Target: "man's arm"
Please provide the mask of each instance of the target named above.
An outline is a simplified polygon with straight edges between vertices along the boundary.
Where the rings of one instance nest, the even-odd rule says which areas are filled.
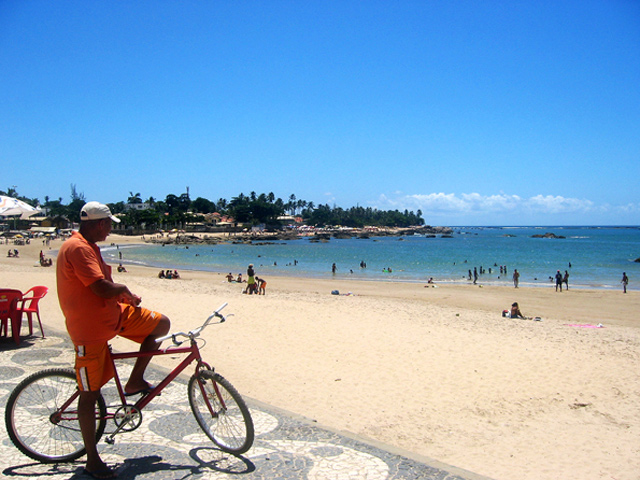
[[[132,294],[126,285],[115,283],[106,279],[100,279],[93,283],[89,287],[96,296],[103,298],[112,298],[116,297],[118,301],[136,306],[140,304],[141,300],[139,296]]]

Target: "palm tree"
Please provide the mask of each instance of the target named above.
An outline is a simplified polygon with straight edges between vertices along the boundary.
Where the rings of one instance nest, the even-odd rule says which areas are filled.
[[[139,193],[132,194],[134,193],[132,192],[130,192],[130,197],[128,197],[128,203],[131,204],[139,204],[143,203],[141,198],[141,194]]]

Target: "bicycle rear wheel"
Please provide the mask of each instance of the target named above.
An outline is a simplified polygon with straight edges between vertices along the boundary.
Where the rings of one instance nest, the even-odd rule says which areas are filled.
[[[77,391],[75,371],[68,369],[48,369],[31,375],[23,380],[12,392],[7,403],[5,413],[5,422],[8,434],[15,446],[27,456],[43,463],[49,463],[73,461],[86,453],[78,421],[77,408],[77,398],[63,411],[59,410]],[[100,438],[104,431],[106,423],[105,417],[106,409],[104,399],[100,396],[97,403],[96,422],[96,441]]]
[[[188,396],[192,411],[200,427],[213,442],[224,451],[234,454],[241,454],[247,451],[252,446],[254,439],[254,425],[248,408],[237,390],[222,376],[209,370],[203,370],[198,374],[191,377],[188,387]]]

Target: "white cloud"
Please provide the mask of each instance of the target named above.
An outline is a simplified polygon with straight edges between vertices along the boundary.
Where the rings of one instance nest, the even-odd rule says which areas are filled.
[[[475,193],[457,195],[453,193],[442,193],[416,194],[391,198],[381,195],[377,203],[382,208],[396,208],[400,210],[406,209],[413,210],[419,209],[426,213],[441,214],[445,213],[464,214],[475,212],[509,212],[516,209],[524,203],[518,195],[497,195],[485,196]]]
[[[593,209],[594,203],[588,200],[547,195],[548,196],[537,195],[537,196],[529,198],[524,205],[532,210],[547,213],[587,212]]]
[[[550,195],[537,195],[527,198],[503,193],[492,195],[483,195],[475,192],[458,194],[439,192],[439,193],[381,196],[375,201],[369,202],[372,207],[383,209],[392,209],[416,211],[421,210],[424,218],[428,222],[436,220],[450,224],[554,224],[630,224],[638,221],[633,219],[640,210],[640,205],[632,203],[618,206],[605,205],[596,205],[592,200]]]

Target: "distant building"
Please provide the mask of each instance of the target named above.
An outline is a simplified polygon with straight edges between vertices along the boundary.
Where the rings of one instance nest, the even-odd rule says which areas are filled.
[[[203,215],[205,222],[211,225],[219,226],[226,225],[232,225],[236,222],[234,218],[226,215],[221,215],[218,211],[213,213],[208,213]]]
[[[152,208],[151,204],[147,202],[142,202],[144,203],[129,203],[124,206],[125,210],[135,210],[140,211],[147,210]]]

